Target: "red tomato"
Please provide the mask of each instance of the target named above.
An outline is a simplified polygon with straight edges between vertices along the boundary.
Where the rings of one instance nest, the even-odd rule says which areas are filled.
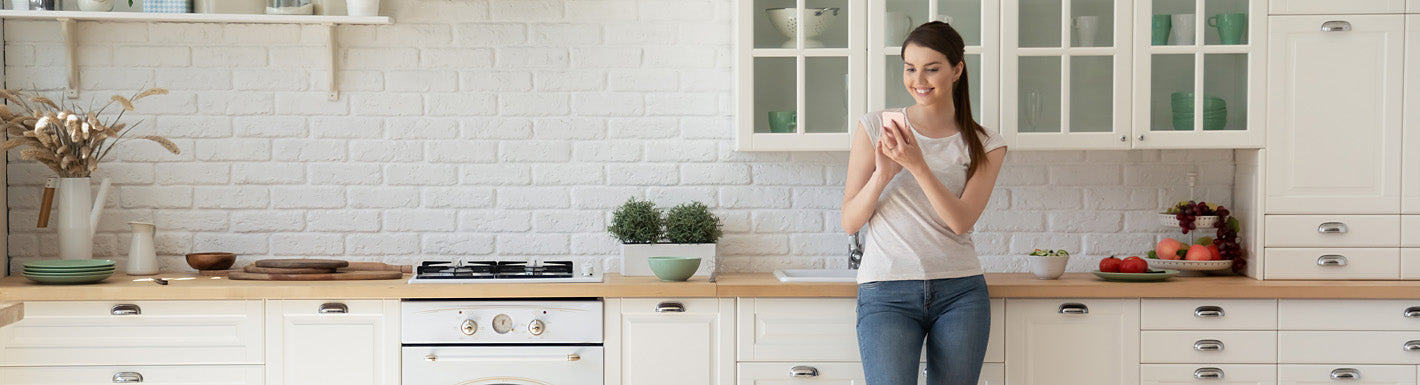
[[[1136,256],[1132,256],[1122,260],[1119,268],[1119,272],[1124,273],[1145,273],[1148,269],[1148,265],[1145,260]]]
[[[1112,256],[1102,259],[1099,264],[1099,271],[1104,272],[1120,272],[1120,267],[1122,260]]]

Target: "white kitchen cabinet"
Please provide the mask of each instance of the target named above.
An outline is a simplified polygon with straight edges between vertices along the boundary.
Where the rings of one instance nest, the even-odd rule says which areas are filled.
[[[1242,365],[1238,364],[1220,365],[1174,364],[1147,364],[1140,367],[1142,385],[1172,385],[1195,384],[1226,385],[1277,385],[1276,365]]]
[[[1404,110],[1411,113],[1402,112],[1403,138],[1403,148],[1411,150],[1402,152],[1401,179],[1401,214],[1420,214],[1420,149],[1420,110],[1420,15],[1405,15],[1405,39],[1406,45],[1404,65]],[[1412,12],[1420,12],[1420,1],[1411,0]],[[1420,233],[1420,225],[1415,228]]]
[[[1140,326],[1139,299],[1006,299],[1006,382],[1012,384],[1093,385],[1134,384],[1139,381]]]
[[[1337,384],[1356,385],[1412,385],[1416,383],[1416,370],[1414,366],[1404,365],[1277,365],[1278,385],[1333,385]]]
[[[171,366],[125,366],[63,366],[41,367],[0,367],[0,377],[5,385],[94,385],[126,382],[133,383],[169,385],[263,385],[263,367],[259,365],[193,365]],[[333,383],[331,382],[312,382],[311,384]]]
[[[1270,0],[1272,14],[1326,14],[1330,15],[1351,14],[1397,14],[1405,12],[1408,6],[1412,12],[1420,9],[1414,0],[1361,0],[1357,1],[1313,0]]]
[[[856,334],[856,299],[751,298],[743,298],[738,301],[737,319],[737,345],[739,361],[860,361]],[[991,330],[984,362],[1004,362],[1005,304],[1004,299],[994,297],[991,301]],[[921,359],[926,360],[925,347]]]
[[[776,363],[757,362],[738,364],[739,385],[795,385],[809,382],[826,385],[865,385],[866,381],[861,362],[812,362]],[[977,385],[1004,385],[1004,363],[984,363]],[[926,385],[925,364],[921,364],[919,368],[918,384]]]
[[[182,365],[263,364],[263,306],[261,300],[219,300],[215,301],[26,301],[24,319],[0,330],[0,366],[142,365]]]
[[[400,383],[400,305],[398,300],[271,300],[266,303],[266,383],[274,385],[286,384],[295,385],[326,383],[335,384],[396,385]]]
[[[974,118],[990,132],[999,132],[1000,95],[1000,0],[887,0],[868,2],[867,55],[868,80],[867,85],[869,111],[910,106],[916,103],[903,84],[903,62],[901,56],[901,43],[913,28],[929,21],[946,21],[962,35],[965,45],[965,60],[968,70],[966,75]]]
[[[1400,212],[1402,143],[1402,98],[1405,20],[1403,15],[1329,15],[1321,16],[1271,16],[1269,23],[1269,52],[1268,130],[1266,144],[1266,214],[1394,214]]]
[[[729,385],[735,382],[734,337],[734,318],[735,300],[731,298],[661,299],[626,298],[627,299],[605,299],[606,351],[605,383],[610,384],[633,385],[654,385],[670,383],[690,385]]]

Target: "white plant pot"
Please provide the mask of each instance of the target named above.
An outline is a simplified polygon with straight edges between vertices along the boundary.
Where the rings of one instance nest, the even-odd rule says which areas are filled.
[[[349,16],[379,16],[380,0],[347,0],[346,5],[347,11]]]
[[[715,256],[716,252],[714,243],[706,243],[702,244],[623,244],[622,276],[655,276],[648,264],[649,257],[662,256],[695,257],[701,258],[701,263],[694,276],[708,276],[715,271]]]
[[[114,0],[78,0],[78,6],[81,11],[92,12],[110,12],[114,7]]]

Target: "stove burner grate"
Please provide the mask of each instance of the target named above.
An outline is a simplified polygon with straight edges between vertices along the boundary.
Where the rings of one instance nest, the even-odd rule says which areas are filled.
[[[531,278],[573,278],[573,261],[543,261],[539,266],[528,266],[526,262],[520,261],[466,261],[462,262],[454,261],[424,261],[416,270],[416,279],[508,279]]]

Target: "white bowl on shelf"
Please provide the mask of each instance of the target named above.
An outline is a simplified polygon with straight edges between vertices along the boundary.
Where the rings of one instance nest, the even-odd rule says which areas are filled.
[[[814,39],[828,27],[831,21],[837,17],[840,10],[836,8],[807,8],[803,10],[805,20],[803,24],[804,36],[804,48],[820,48],[825,47],[822,43]],[[770,8],[765,10],[772,25],[784,36],[789,39],[780,47],[785,48],[796,48],[796,41],[798,25],[797,18],[798,9],[792,8]]]
[[[1219,216],[1197,216],[1194,220],[1194,225],[1195,229],[1211,229],[1216,228]],[[1163,213],[1159,213],[1158,217],[1161,225],[1169,227],[1179,227],[1179,222],[1175,214]]]

